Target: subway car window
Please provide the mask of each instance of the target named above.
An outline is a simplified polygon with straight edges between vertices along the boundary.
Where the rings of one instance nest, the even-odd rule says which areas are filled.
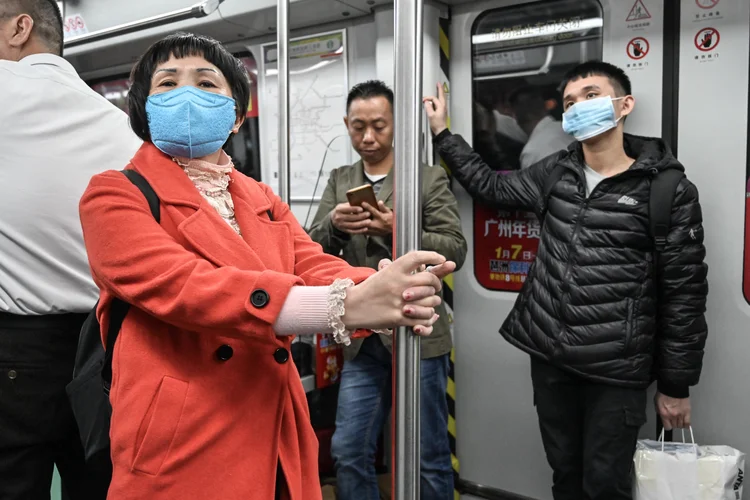
[[[258,181],[261,181],[258,105],[257,65],[253,56],[249,51],[235,54],[244,64],[249,76],[251,88],[251,95],[246,114],[246,119],[238,133],[232,136],[224,146],[224,149],[232,159],[235,167],[238,171]],[[91,88],[127,113],[127,97],[129,89],[129,80],[128,75],[120,75],[116,77],[89,82]]]
[[[255,59],[251,53],[247,52],[233,54],[244,63],[250,80],[251,96],[247,111],[245,120],[238,133],[231,138],[224,147],[228,155],[232,157],[236,169],[257,181],[261,180],[260,148],[258,102],[258,90],[257,67]]]
[[[129,85],[129,80],[127,75],[119,75],[121,76],[89,83],[91,88],[122,110],[127,113],[127,97],[130,86]]]
[[[532,3],[486,11],[478,17],[472,28],[473,126],[473,147],[486,163],[500,175],[530,166],[549,155],[566,148],[574,139],[561,131],[562,104],[558,86],[565,72],[578,63],[602,58],[602,7],[597,0],[565,0]],[[486,289],[502,291],[518,291],[525,281],[530,266],[536,255],[540,231],[539,222],[534,213],[500,210],[474,202],[474,270],[477,281]]]

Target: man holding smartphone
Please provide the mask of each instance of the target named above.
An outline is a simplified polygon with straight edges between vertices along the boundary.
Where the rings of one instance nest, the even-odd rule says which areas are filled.
[[[341,256],[351,265],[377,268],[380,259],[392,259],[394,138],[393,121],[393,93],[382,81],[368,81],[355,86],[348,95],[345,121],[353,147],[362,159],[356,163],[332,171],[310,231],[311,238],[323,246],[327,253]],[[379,498],[375,466],[377,441],[391,408],[392,338],[382,335],[373,335],[365,339],[356,339],[344,350],[345,362],[341,380],[335,433],[331,444],[337,475],[337,497],[341,500]],[[452,342],[447,315],[442,305],[435,310],[440,316],[431,335],[421,341],[421,495],[423,499],[450,500],[453,496],[453,477],[447,427],[448,411],[445,393]],[[466,257],[467,245],[462,233],[456,200],[450,189],[446,173],[442,168],[422,166],[422,249],[437,251],[460,267]],[[377,206],[372,205],[371,195],[375,196]]]

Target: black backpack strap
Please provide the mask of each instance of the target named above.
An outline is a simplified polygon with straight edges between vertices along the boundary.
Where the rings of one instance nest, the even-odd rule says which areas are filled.
[[[650,188],[649,209],[649,219],[650,231],[654,244],[655,249],[657,253],[661,252],[665,249],[667,242],[667,238],[671,224],[671,217],[676,188],[684,176],[682,171],[675,169],[668,169],[658,172],[652,179]]]
[[[122,173],[142,192],[148,203],[152,215],[157,222],[160,222],[160,200],[148,182],[141,174],[134,170],[123,170]]]
[[[117,337],[118,337],[121,326],[128,312],[130,305],[122,300],[114,298],[110,306],[110,313],[106,344],[104,365],[102,369],[102,377],[104,381],[105,392],[108,394],[111,383],[112,375],[112,355]],[[146,179],[140,174],[134,170],[123,170],[122,173],[142,192],[148,203],[152,215],[157,222],[160,222],[160,200]]]
[[[268,216],[269,220],[274,221],[273,215],[271,210],[270,209],[266,211],[266,212]]]
[[[543,222],[548,208],[550,194],[555,185],[561,178],[565,172],[566,167],[557,163],[552,169],[547,177],[543,186],[540,215],[540,226]]]
[[[110,307],[110,313],[105,353],[104,365],[102,368],[102,377],[104,381],[104,387],[105,393],[109,394],[109,390],[111,385],[112,375],[112,355],[117,338],[122,324],[128,312],[130,305],[122,300],[116,298],[112,300]]]

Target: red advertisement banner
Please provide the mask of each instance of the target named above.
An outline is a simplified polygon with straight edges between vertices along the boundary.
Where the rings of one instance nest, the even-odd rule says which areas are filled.
[[[476,279],[485,289],[503,291],[519,291],[527,278],[530,267],[536,256],[540,234],[540,225],[535,214],[530,212],[505,210],[487,207],[475,202],[474,207],[474,270]]]
[[[343,346],[335,342],[332,335],[328,334],[316,334],[316,357],[315,361],[316,377],[316,387],[319,389],[330,386],[338,382],[343,368]]]
[[[240,59],[243,63],[248,73],[248,76],[250,80],[250,99],[246,116],[247,118],[258,117],[258,94],[257,71],[257,66],[254,57],[240,57]]]

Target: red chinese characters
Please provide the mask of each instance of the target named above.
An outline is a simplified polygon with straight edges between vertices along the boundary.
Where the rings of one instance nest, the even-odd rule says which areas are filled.
[[[474,270],[477,281],[484,287],[491,290],[506,291],[516,291],[520,290],[528,275],[530,267],[536,256],[540,234],[540,224],[534,213],[522,211],[511,211],[494,209],[475,202],[474,207]]]

